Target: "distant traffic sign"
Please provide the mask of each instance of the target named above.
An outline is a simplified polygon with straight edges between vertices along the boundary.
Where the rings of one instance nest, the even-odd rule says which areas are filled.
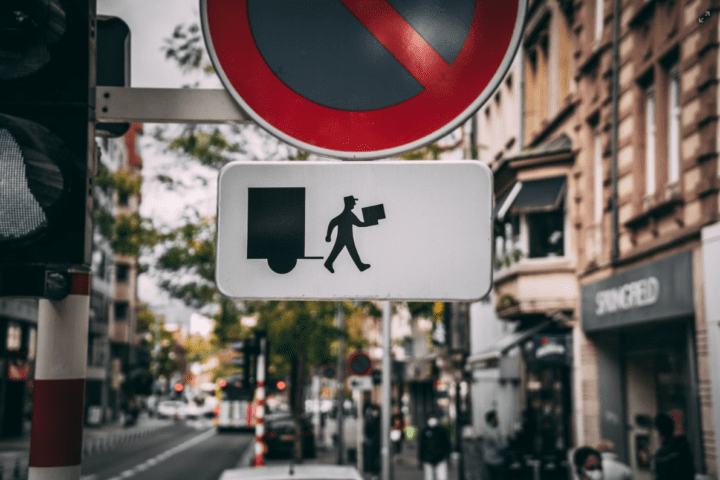
[[[419,148],[449,133],[460,125],[490,97],[509,69],[520,42],[527,8],[527,0],[427,0],[420,2],[405,0],[343,0],[332,2],[325,0],[301,1],[293,0],[201,0],[203,32],[214,66],[225,86],[245,112],[273,135],[299,148],[332,157],[366,159],[388,157]]]
[[[382,161],[377,162],[235,162],[224,167],[219,175],[216,280],[221,292],[230,297],[249,299],[308,299],[463,300],[477,300],[484,296],[491,287],[492,175],[487,166],[475,161],[440,162]]]
[[[350,370],[354,375],[363,376],[367,375],[371,372],[372,368],[372,364],[370,359],[368,355],[363,352],[359,351],[354,351],[348,358],[348,365]]]
[[[350,389],[355,390],[363,390],[367,391],[371,390],[373,385],[371,377],[367,376],[350,376],[348,379],[348,385]]]

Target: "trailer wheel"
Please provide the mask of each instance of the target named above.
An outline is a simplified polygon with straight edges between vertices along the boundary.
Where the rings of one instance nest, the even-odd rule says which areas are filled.
[[[286,256],[277,256],[268,258],[268,264],[271,269],[275,272],[280,274],[284,274],[289,272],[296,266],[297,262],[297,258]]]

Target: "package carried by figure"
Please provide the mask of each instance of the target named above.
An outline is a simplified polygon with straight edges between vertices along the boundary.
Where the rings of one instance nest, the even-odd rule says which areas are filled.
[[[378,225],[379,220],[386,218],[383,204],[379,204],[372,206],[362,208],[363,217],[364,221],[367,225]]]

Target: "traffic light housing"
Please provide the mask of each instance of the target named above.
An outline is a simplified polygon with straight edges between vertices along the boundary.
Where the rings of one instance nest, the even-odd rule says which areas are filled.
[[[130,61],[131,33],[128,25],[120,18],[111,16],[97,15],[97,63],[96,82],[98,86],[130,87]],[[95,124],[96,135],[106,137],[118,137],[123,135],[130,129],[130,123],[125,122],[119,123],[111,123],[99,122]]]
[[[72,267],[90,265],[92,200],[91,179],[95,169],[94,111],[95,73],[95,0],[10,0],[0,3],[0,184],[0,296],[9,295],[61,298],[69,292],[67,270]],[[55,275],[55,290],[47,277]]]
[[[257,331],[254,336],[232,344],[231,348],[235,351],[242,354],[242,357],[233,359],[232,364],[243,368],[243,384],[248,385],[254,388],[257,384],[257,357],[260,353],[261,344],[260,339],[265,337],[265,380],[267,384],[269,379],[268,374],[268,362],[269,343],[266,338],[266,333],[263,331]]]

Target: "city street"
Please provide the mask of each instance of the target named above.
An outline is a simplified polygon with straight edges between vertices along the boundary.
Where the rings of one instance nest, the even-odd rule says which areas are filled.
[[[720,2],[629,0],[288,0],[0,0],[0,120],[0,480],[278,480],[284,478],[342,480],[720,480]]]
[[[96,453],[83,458],[82,469],[82,479],[87,480],[109,480],[120,479],[155,480],[185,478],[204,480],[213,480],[218,478],[223,470],[235,467],[239,462],[243,453],[255,436],[250,433],[226,433],[218,434],[213,426],[207,422],[198,421],[167,427],[153,436],[119,444],[110,451]]]

